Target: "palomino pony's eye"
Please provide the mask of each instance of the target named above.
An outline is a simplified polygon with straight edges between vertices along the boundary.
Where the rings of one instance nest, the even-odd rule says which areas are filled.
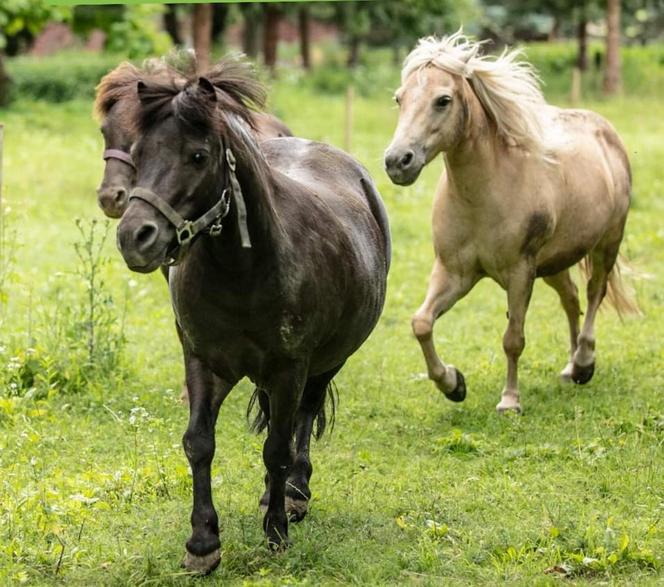
[[[442,109],[449,105],[452,99],[449,95],[442,95],[436,99],[434,104],[437,109]]]
[[[398,95],[394,95],[393,98],[396,104],[399,105],[401,104],[401,101],[399,96]]]
[[[197,166],[202,166],[205,162],[207,159],[207,155],[205,152],[201,151],[197,151],[192,154],[191,159],[192,163]]]

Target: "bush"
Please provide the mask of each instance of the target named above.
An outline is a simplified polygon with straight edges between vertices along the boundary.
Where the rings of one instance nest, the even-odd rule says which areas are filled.
[[[74,99],[89,99],[94,96],[95,88],[101,78],[121,61],[122,57],[107,55],[100,56],[87,54],[65,52],[56,56],[46,58],[22,57],[7,60],[7,67],[13,82],[11,92],[12,99],[42,100],[49,102],[62,102]]]

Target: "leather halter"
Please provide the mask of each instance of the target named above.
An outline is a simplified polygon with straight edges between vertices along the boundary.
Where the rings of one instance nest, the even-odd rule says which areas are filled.
[[[229,172],[229,186],[222,191],[219,201],[195,221],[185,219],[167,202],[151,190],[140,187],[133,188],[128,200],[137,199],[142,200],[160,212],[174,227],[176,232],[177,246],[169,252],[169,259],[164,263],[168,265],[175,265],[179,263],[191,243],[197,235],[205,232],[214,238],[222,233],[222,222],[230,210],[230,198],[232,194],[237,210],[237,221],[243,248],[252,248],[247,225],[247,212],[240,185],[235,172],[236,164],[234,155],[230,149],[226,149],[225,154]]]
[[[136,171],[136,167],[130,154],[118,149],[108,149],[103,152],[103,158],[106,162],[109,159],[116,159],[123,162],[131,167]]]

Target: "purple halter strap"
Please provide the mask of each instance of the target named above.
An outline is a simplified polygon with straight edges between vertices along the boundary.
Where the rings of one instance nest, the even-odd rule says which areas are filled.
[[[109,159],[116,159],[121,161],[132,167],[135,171],[136,168],[131,155],[121,150],[117,149],[106,149],[103,154],[103,158],[105,161]]]

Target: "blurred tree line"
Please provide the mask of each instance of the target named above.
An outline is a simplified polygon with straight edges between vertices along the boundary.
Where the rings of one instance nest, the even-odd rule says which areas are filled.
[[[576,38],[578,46],[577,65],[582,72],[589,67],[588,34],[590,23],[606,37],[606,49],[593,60],[605,70],[605,89],[607,93],[615,92],[620,86],[620,39],[642,43],[661,36],[664,29],[664,0],[396,0],[298,3],[176,4],[161,5],[49,7],[46,0],[2,0],[0,4],[0,104],[6,97],[9,80],[3,65],[3,57],[10,57],[29,49],[35,37],[45,24],[54,20],[68,22],[76,35],[83,37],[93,30],[103,30],[107,51],[124,53],[132,59],[162,53],[172,44],[194,46],[204,69],[213,47],[224,45],[228,27],[240,23],[242,50],[250,57],[259,59],[274,73],[278,58],[279,30],[284,21],[294,23],[298,34],[300,63],[306,70],[312,67],[312,22],[335,27],[344,49],[346,65],[352,68],[361,62],[363,49],[368,46],[390,46],[397,63],[418,38],[425,35],[450,33],[463,24],[466,32],[493,40],[497,47],[520,40],[553,40],[557,38]]]

